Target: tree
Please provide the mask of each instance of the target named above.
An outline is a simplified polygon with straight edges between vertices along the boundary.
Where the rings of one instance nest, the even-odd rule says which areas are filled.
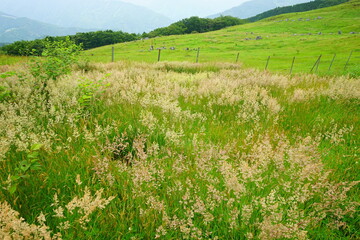
[[[62,41],[52,41],[48,39],[44,40],[45,47],[42,53],[43,58],[38,58],[34,59],[30,65],[30,71],[33,76],[37,81],[36,85],[40,92],[44,97],[47,104],[49,101],[49,93],[47,88],[47,84],[49,80],[55,80],[62,75],[70,73],[72,65],[77,62],[77,58],[82,48],[71,41],[69,37],[67,37]]]
[[[44,81],[51,79],[55,80],[60,76],[64,74],[68,74],[70,72],[72,64],[77,63],[77,58],[81,51],[83,47],[77,45],[67,37],[62,41],[52,41],[47,38],[44,42],[44,49],[42,53],[43,59],[39,60],[40,59],[33,60],[31,68],[31,73],[35,78],[39,78]]]

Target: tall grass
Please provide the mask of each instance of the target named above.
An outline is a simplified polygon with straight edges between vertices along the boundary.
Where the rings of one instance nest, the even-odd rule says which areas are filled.
[[[96,64],[88,71],[74,70],[71,74],[47,83],[48,96],[46,102],[27,68],[15,69],[22,74],[8,76],[0,82],[11,94],[0,102],[0,238],[29,239],[289,239],[355,239],[360,237],[358,230],[359,222],[359,143],[360,79],[344,77],[322,77],[311,75],[284,76],[251,69],[242,69],[239,65],[223,64],[158,63],[154,64],[121,62],[108,64]],[[39,163],[38,168],[25,168],[24,163]]]
[[[0,66],[5,65],[10,65],[23,62],[27,61],[28,59],[27,57],[11,56],[10,56],[3,54],[0,51]]]

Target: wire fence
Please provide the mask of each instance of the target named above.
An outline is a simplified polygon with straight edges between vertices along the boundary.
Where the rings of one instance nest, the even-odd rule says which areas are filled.
[[[239,52],[233,51],[214,51],[214,49],[199,48],[173,49],[160,48],[148,50],[126,50],[125,48],[117,49],[113,46],[108,52],[84,54],[82,55],[92,61],[102,62],[127,61],[141,61],[153,63],[163,61],[184,61],[197,63],[202,62],[230,62],[242,64],[246,67],[253,67],[265,70],[293,74],[302,72],[315,73],[342,73],[355,68],[360,68],[360,49],[356,49],[349,52],[333,53],[328,53],[316,55],[305,55],[301,54],[289,55],[275,53],[271,54],[265,52],[261,54],[248,51]]]

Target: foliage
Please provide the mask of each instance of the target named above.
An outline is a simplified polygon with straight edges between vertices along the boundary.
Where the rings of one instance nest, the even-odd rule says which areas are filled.
[[[303,12],[328,7],[341,4],[342,3],[348,2],[350,0],[316,0],[310,2],[298,4],[291,6],[279,7],[259,14],[253,17],[248,18],[249,21],[253,22],[270,17],[279,15],[281,14],[299,12]]]
[[[106,87],[109,87],[109,84],[103,84],[106,77],[102,79],[95,81],[89,79],[85,79],[81,82],[80,82],[78,86],[80,95],[78,99],[78,101],[80,105],[83,110],[88,110],[91,106],[95,104],[95,101],[96,95],[100,95],[104,92]]]
[[[35,40],[31,41],[18,41],[11,44],[5,45],[0,49],[8,55],[15,56],[41,56],[44,48],[45,48],[45,41],[47,40]]]
[[[1,80],[0,82],[0,103],[6,101],[7,101],[12,98],[12,93],[9,89],[8,87],[2,85]],[[0,80],[3,79],[16,75],[16,73],[14,72],[6,72],[4,73],[0,73]]]
[[[39,157],[40,151],[43,146],[42,144],[35,144],[31,146],[30,150],[27,154],[25,160],[19,162],[18,167],[15,168],[15,172],[14,175],[9,175],[6,188],[12,196],[16,191],[17,191],[20,184],[31,177],[32,172],[41,170],[42,168],[41,164],[39,162],[40,158]]]
[[[71,40],[79,46],[86,50],[89,49],[107,45],[112,44],[126,42],[136,40],[140,37],[136,34],[132,34],[119,31],[105,30],[107,31],[98,31],[94,32],[78,33],[74,35],[63,37],[47,37],[43,39],[39,39],[30,41],[18,41],[11,44],[6,45],[0,48],[2,51],[8,55],[15,56],[42,56],[44,49],[48,47],[49,42],[60,42],[65,41],[69,38]]]
[[[136,34],[119,31],[105,30],[107,31],[101,31],[82,33],[78,33],[75,35],[70,37],[75,43],[79,45],[81,44],[82,45],[84,50],[90,49],[102,46],[118,43],[128,42],[133,41],[139,39],[139,36]]]
[[[46,81],[50,79],[55,80],[60,76],[69,73],[71,69],[72,64],[76,63],[78,55],[80,54],[81,48],[68,38],[63,41],[53,41],[45,40],[45,47],[41,55],[46,59],[36,59],[32,61],[31,70],[32,75],[36,78]]]
[[[160,36],[177,35],[195,33],[200,33],[218,30],[226,27],[244,24],[248,21],[239,19],[234,17],[228,16],[222,16],[217,18],[213,19],[206,18],[192,17],[184,19],[170,25],[171,26],[156,29],[147,34],[143,34],[143,36],[153,37]]]

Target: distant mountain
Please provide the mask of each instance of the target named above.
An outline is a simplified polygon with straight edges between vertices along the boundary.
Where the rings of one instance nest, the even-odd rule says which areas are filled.
[[[159,27],[167,26],[171,23],[170,19],[160,14],[154,12],[146,8],[116,0],[31,0],[1,0],[0,10],[17,16],[22,16],[60,26],[65,27],[76,27],[88,29],[108,30],[120,30],[133,33],[141,33],[145,31],[149,31]]]
[[[247,18],[252,17],[263,12],[279,7],[285,6],[289,6],[297,4],[306,2],[310,2],[312,0],[251,0],[240,5],[220,13],[209,16],[209,18],[215,18],[221,16],[221,15],[226,16],[230,16],[237,17],[243,19]]]
[[[84,29],[74,28],[66,28],[60,27],[53,25],[44,23],[26,18],[22,17],[21,18],[1,12],[0,13],[0,43],[11,43],[15,41],[24,40],[33,40],[38,38],[42,38],[46,36],[58,36],[69,35],[85,31]]]

